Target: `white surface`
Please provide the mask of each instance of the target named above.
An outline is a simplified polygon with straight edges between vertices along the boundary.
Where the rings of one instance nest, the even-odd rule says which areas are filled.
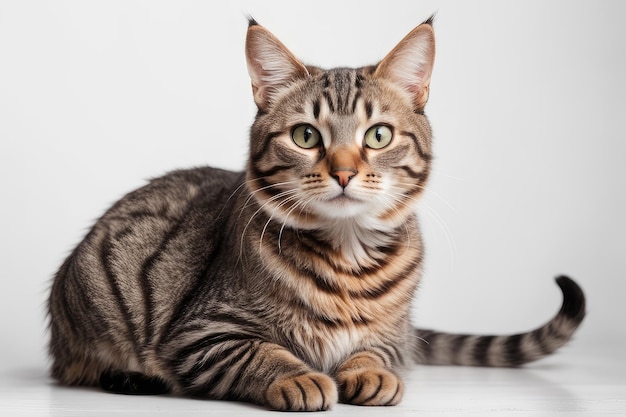
[[[53,410],[95,408],[103,414],[125,402],[165,410],[178,404],[189,412],[225,407],[236,412],[253,409],[174,399],[114,399],[92,391],[58,389],[43,382],[46,335],[44,313],[49,281],[64,257],[103,210],[124,193],[171,169],[206,164],[236,169],[244,166],[248,128],[255,112],[244,61],[245,13],[251,13],[304,61],[325,66],[370,64],[381,58],[413,27],[436,11],[437,56],[427,111],[435,132],[435,169],[421,209],[427,247],[426,273],[415,308],[416,320],[424,326],[464,332],[518,332],[543,323],[559,307],[560,295],[550,277],[564,272],[580,281],[589,298],[589,314],[571,348],[573,356],[564,355],[526,372],[432,369],[412,373],[415,397],[394,410],[440,410],[451,415],[461,409],[481,411],[547,406],[623,408],[624,384],[603,380],[593,365],[625,375],[622,356],[598,356],[604,346],[626,349],[626,303],[622,302],[626,288],[626,144],[623,121],[626,110],[626,30],[623,24],[626,3],[615,1],[365,1],[268,2],[254,1],[40,1],[0,0],[0,306],[2,405],[30,407],[29,395],[43,415],[52,403]]]
[[[468,368],[454,367],[415,367],[406,378],[406,390],[403,402],[395,407],[361,407],[339,404],[323,415],[354,416],[491,416],[581,416],[626,415],[626,367],[619,351],[614,348],[606,348],[593,352],[585,351],[571,346],[558,355],[521,369]],[[82,417],[127,415],[140,416],[170,415],[179,417],[204,415],[239,416],[278,415],[254,405],[240,403],[179,398],[167,396],[127,396],[111,394],[92,389],[81,389],[60,387],[47,380],[40,369],[13,368],[0,374],[0,416],[69,416]]]

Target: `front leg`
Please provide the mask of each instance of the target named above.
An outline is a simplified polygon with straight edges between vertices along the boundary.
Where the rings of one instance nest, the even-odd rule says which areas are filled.
[[[206,337],[179,351],[175,362],[174,371],[183,390],[189,394],[196,396],[217,399],[235,399],[253,402],[275,410],[292,411],[313,411],[329,409],[337,400],[337,389],[334,381],[327,375],[313,371],[303,362],[282,346],[258,340],[231,336],[232,340],[221,340],[218,344],[215,337]]]
[[[401,401],[403,393],[403,382],[397,375],[386,367],[383,359],[377,353],[370,351],[362,351],[351,356],[339,367],[336,376],[339,387],[341,402],[357,405],[379,406],[384,405],[396,405]]]

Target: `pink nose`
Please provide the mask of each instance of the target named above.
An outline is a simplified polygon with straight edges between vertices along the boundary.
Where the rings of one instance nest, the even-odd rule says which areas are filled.
[[[339,168],[332,171],[331,174],[338,182],[344,189],[347,186],[349,182],[357,173],[356,169],[348,168]]]

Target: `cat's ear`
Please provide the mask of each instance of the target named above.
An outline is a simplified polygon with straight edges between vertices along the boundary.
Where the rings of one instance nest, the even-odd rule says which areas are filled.
[[[308,76],[309,74],[305,66],[271,33],[252,19],[250,18],[246,41],[246,55],[248,70],[251,80],[254,98],[259,109],[264,110],[270,105],[275,94],[282,88],[294,80]]]
[[[412,96],[416,110],[422,111],[428,99],[430,83],[435,54],[435,39],[432,25],[433,17],[432,17],[411,31],[378,65],[375,72],[376,76],[390,80],[408,91]]]

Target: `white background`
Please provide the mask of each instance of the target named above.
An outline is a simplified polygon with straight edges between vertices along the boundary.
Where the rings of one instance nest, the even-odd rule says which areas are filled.
[[[624,3],[617,1],[364,1],[170,1],[0,1],[0,331],[0,363],[45,367],[45,302],[52,274],[98,216],[123,194],[168,170],[207,164],[232,169],[243,169],[247,151],[247,130],[255,114],[243,52],[247,12],[272,31],[303,61],[323,66],[357,66],[376,62],[415,26],[436,11],[437,56],[427,111],[434,129],[436,158],[430,187],[420,209],[428,253],[424,281],[415,306],[416,321],[423,326],[466,332],[518,332],[540,325],[558,309],[560,294],[551,277],[565,272],[576,278],[588,295],[589,314],[574,343],[587,346],[626,345],[625,307],[626,253],[626,139],[623,127],[626,111],[626,39]]]

